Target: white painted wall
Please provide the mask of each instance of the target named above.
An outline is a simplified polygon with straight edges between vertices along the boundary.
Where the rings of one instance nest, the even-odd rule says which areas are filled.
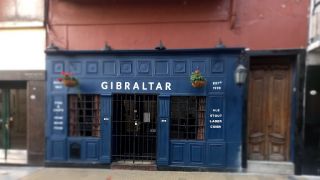
[[[45,70],[45,52],[44,54],[45,46],[45,28],[35,28],[33,29],[0,29],[0,70]]]
[[[311,0],[310,3],[310,8],[309,25],[309,42],[313,43],[315,41],[320,41],[320,6],[315,6],[316,3],[320,3],[320,0]]]
[[[315,51],[311,52],[310,51],[307,55],[306,61],[306,65],[311,66],[319,66],[320,64],[320,50],[319,52]]]

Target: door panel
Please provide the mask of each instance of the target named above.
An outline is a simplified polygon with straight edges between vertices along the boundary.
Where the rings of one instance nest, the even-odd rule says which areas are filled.
[[[290,101],[291,93],[290,95],[291,79],[291,69],[289,64],[264,64],[260,63],[254,64],[251,65],[251,70],[249,78],[250,82],[249,86],[248,103],[248,126],[247,130],[248,142],[248,158],[252,160],[261,160],[284,161],[288,160],[289,152],[289,134],[290,126],[289,122],[290,118]]]
[[[290,82],[288,70],[277,69],[276,67],[272,67],[272,70],[267,74],[270,74],[269,83],[270,88],[269,101],[268,99],[269,107],[269,119],[267,119],[268,127],[267,131],[268,133],[268,140],[269,146],[268,153],[269,157],[266,159],[277,161],[283,161],[288,159],[289,133],[290,104],[289,97],[290,92],[289,87]]]
[[[2,150],[3,148],[5,152],[4,156],[6,160],[7,158],[7,151],[10,147],[10,135],[9,137],[10,131],[10,108],[9,110],[10,102],[10,90],[8,89],[0,89],[1,102],[0,103],[0,122],[1,140],[0,147]]]
[[[248,141],[250,145],[249,147],[250,155],[249,153],[250,159],[254,159],[261,160],[265,159],[264,154],[265,156],[265,142],[266,136],[265,132],[264,115],[264,110],[265,108],[263,102],[265,98],[264,95],[264,91],[265,77],[263,72],[265,72],[262,70],[256,70],[251,73],[250,80],[250,88],[251,92],[249,93],[249,97],[250,101],[248,102],[248,106],[250,110],[248,114],[248,118],[252,120],[248,125]]]
[[[0,127],[1,125],[0,131],[2,131],[2,136],[8,138],[4,139],[2,138],[0,145],[1,148],[20,149],[26,149],[26,111],[26,89],[0,89],[0,96],[4,96],[3,97],[0,103],[0,116],[4,115],[4,111],[7,110],[6,117],[0,117]]]
[[[0,141],[0,163],[12,163],[23,164],[27,163],[27,146],[26,139],[27,135],[26,124],[26,89],[21,87],[15,88],[4,87],[6,88],[0,88],[0,132],[1,136]]]

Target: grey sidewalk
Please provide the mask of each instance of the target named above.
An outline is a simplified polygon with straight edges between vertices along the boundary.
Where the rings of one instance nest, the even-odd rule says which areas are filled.
[[[207,172],[193,172],[171,171],[151,171],[129,170],[107,169],[81,168],[56,168],[34,167],[0,167],[0,180],[14,180],[18,179],[27,180],[93,180],[160,180],[164,179],[165,180],[287,180],[285,179],[293,180],[297,179],[298,180],[316,179],[320,180],[320,177],[294,176],[274,175],[260,174],[238,173],[229,173]]]
[[[42,169],[42,167],[34,167],[16,166],[0,166],[0,180],[12,180],[21,179],[21,178],[26,176],[38,170]]]

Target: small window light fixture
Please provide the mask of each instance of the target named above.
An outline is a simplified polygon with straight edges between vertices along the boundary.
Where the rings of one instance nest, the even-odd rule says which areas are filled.
[[[241,85],[245,84],[247,76],[247,69],[244,65],[240,64],[239,64],[236,69],[235,72],[235,82],[237,85]]]

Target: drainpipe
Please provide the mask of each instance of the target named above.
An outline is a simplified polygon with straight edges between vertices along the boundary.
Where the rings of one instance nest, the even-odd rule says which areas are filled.
[[[230,28],[231,30],[234,29],[236,21],[236,0],[231,0],[230,3],[229,14],[229,18]]]
[[[44,3],[45,3],[44,6],[45,6],[44,9],[44,24],[46,36],[46,46],[48,45],[48,41],[49,33],[50,29],[51,29],[49,21],[49,14],[50,4],[50,0],[45,0]]]

